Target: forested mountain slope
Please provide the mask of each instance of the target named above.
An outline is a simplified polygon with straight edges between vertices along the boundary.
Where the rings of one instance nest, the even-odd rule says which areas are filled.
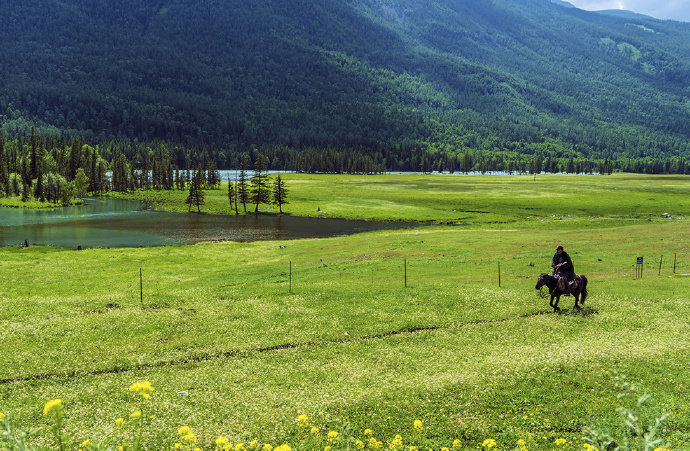
[[[471,149],[528,153],[544,148],[564,157],[667,156],[690,157],[690,23],[614,17],[564,7],[547,0],[313,0],[240,2],[235,0],[19,0],[0,3],[0,120],[7,135],[27,130],[35,122],[43,133],[63,131],[93,141],[134,139],[243,149],[256,145],[286,145],[296,148],[333,146],[338,147],[422,146],[440,151]]]

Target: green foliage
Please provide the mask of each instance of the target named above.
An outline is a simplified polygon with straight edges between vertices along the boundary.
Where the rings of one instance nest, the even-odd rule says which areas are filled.
[[[190,147],[204,146],[221,168],[236,167],[239,154],[257,146],[284,146],[297,150],[347,152],[346,161],[321,164],[312,156],[303,162],[270,159],[269,168],[330,172],[376,172],[380,170],[425,170],[454,164],[451,160],[469,149],[487,158],[505,157],[506,167],[515,155],[533,155],[540,147],[552,142],[556,157],[601,160],[690,158],[686,84],[689,74],[690,25],[639,18],[621,18],[583,12],[536,0],[492,2],[488,0],[301,2],[287,6],[281,1],[205,3],[203,7],[185,0],[173,0],[161,5],[127,0],[116,3],[38,0],[27,6],[8,1],[0,5],[0,15],[6,19],[0,37],[5,51],[0,56],[0,76],[4,87],[0,96],[2,130],[12,136],[38,134],[53,136],[78,134],[92,144],[131,140],[156,146],[161,140]],[[80,157],[81,143],[74,143],[66,178],[71,181],[78,166],[84,167],[96,192],[98,183]],[[172,164],[180,167],[196,167],[184,154]],[[408,154],[417,147],[428,153],[426,160]],[[640,172],[660,172],[644,160]],[[36,71],[35,67],[52,67],[56,70]],[[169,167],[155,169],[169,174]]]

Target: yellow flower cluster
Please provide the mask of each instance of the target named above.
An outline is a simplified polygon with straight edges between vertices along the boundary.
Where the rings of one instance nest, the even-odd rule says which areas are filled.
[[[118,426],[120,426],[124,424],[125,422],[124,418],[118,418],[115,420],[115,424]]]
[[[273,451],[292,451],[290,445],[289,447],[286,443],[275,448]]]
[[[129,387],[130,391],[136,392],[145,399],[149,399],[150,394],[155,388],[151,385],[150,381],[142,381],[140,382],[136,382]]]
[[[215,442],[218,449],[221,450],[229,451],[232,447],[229,442],[227,437],[222,436],[217,438]]]
[[[401,449],[403,446],[402,438],[400,435],[396,435],[392,441],[389,445],[389,449],[392,450]]]
[[[57,415],[63,412],[64,408],[62,403],[62,399],[56,399],[49,401],[45,404],[44,409],[44,415],[48,415],[52,414]]]
[[[565,444],[566,442],[567,441],[563,438],[558,438],[560,439],[556,439],[555,442],[556,446],[561,446]]]
[[[455,439],[453,442],[453,449],[460,449],[461,447],[461,441],[459,439]]]
[[[360,440],[356,440],[355,445],[356,449],[361,450],[365,448],[365,446],[364,442]]]
[[[142,413],[141,411],[135,411],[130,414],[130,417],[134,419],[137,419],[141,417]]]
[[[297,423],[299,427],[301,427],[305,428],[309,426],[309,419],[307,415],[301,414],[297,417]]]
[[[421,420],[415,420],[413,424],[414,429],[418,431],[422,431],[423,429],[423,424]]]
[[[365,429],[364,434],[365,436],[369,437],[373,436],[373,431],[370,429]]]
[[[496,441],[492,439],[487,439],[483,441],[482,446],[483,447],[489,449],[493,448],[492,447],[496,446]]]
[[[318,435],[320,431],[318,427],[312,427],[310,431],[311,434],[314,435]]]
[[[0,420],[5,420],[3,419],[7,416],[2,412],[0,412]]]
[[[333,443],[338,440],[339,434],[337,431],[330,430],[327,435],[329,443]]]

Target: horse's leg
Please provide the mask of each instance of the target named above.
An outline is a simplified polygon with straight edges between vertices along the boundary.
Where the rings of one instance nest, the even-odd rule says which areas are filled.
[[[580,294],[579,290],[572,293],[575,300],[575,304],[574,308],[578,310],[582,308],[578,305],[579,301]]]
[[[560,299],[560,295],[555,295],[555,303],[552,303],[552,307],[553,307],[555,312],[561,311],[560,310],[560,308],[558,306],[559,301]],[[553,300],[553,295],[552,298]]]

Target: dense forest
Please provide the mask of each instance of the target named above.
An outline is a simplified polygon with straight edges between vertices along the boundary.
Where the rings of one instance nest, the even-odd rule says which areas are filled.
[[[0,121],[7,149],[31,156],[32,140],[41,140],[47,156],[57,148],[65,155],[90,155],[82,162],[93,189],[99,190],[99,164],[105,172],[124,164],[130,172],[143,169],[164,148],[174,169],[185,170],[212,162],[221,168],[236,168],[243,154],[253,161],[259,153],[266,156],[268,168],[320,172],[442,171],[571,172],[608,172],[615,170],[655,173],[685,173],[690,156],[690,24],[595,14],[541,0],[387,0],[222,2],[215,0],[91,0],[38,0],[0,3]],[[69,182],[74,174],[62,171],[55,155],[56,172]],[[17,158],[5,173],[22,175]]]

